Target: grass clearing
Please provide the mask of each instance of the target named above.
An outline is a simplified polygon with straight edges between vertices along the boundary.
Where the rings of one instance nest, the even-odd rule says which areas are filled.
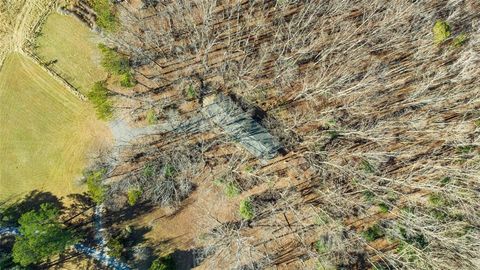
[[[95,34],[79,21],[71,16],[62,15],[57,13],[52,13],[44,24],[41,35],[37,40],[37,54],[46,62],[50,62],[53,69],[60,74],[83,94],[87,94],[92,87],[94,82],[104,80],[107,74],[100,65],[100,51],[97,46],[97,42]]]
[[[109,133],[108,128],[102,123],[96,119],[93,108],[87,103],[80,101],[47,73],[31,60],[19,54],[11,54],[7,58],[0,73],[0,152],[1,159],[0,166],[0,199],[36,189],[48,191],[60,196],[83,190],[75,182],[76,177],[80,176],[87,163],[87,154],[93,147],[98,148],[105,144]]]

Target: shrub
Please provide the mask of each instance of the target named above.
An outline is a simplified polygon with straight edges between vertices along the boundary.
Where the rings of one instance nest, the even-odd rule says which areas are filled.
[[[243,200],[240,202],[240,206],[239,208],[241,217],[246,220],[250,220],[253,219],[254,215],[254,212],[253,205],[250,199],[246,198],[248,199]]]
[[[363,196],[366,201],[371,202],[372,202],[375,196],[375,195],[372,191],[368,190],[367,190],[363,192]]]
[[[459,146],[457,149],[457,153],[460,154],[469,154],[473,152],[475,150],[475,146],[471,145],[467,145],[463,146]]]
[[[315,248],[317,252],[318,253],[320,254],[328,252],[329,249],[328,248],[325,242],[326,241],[319,240],[315,242]]]
[[[156,124],[158,120],[158,119],[154,110],[152,109],[150,110],[148,110],[146,114],[146,119],[148,124],[151,125]]]
[[[433,206],[440,206],[444,204],[444,200],[440,194],[431,193],[428,198],[428,202]]]
[[[128,58],[122,55],[115,50],[108,47],[103,44],[99,44],[99,48],[102,54],[101,64],[108,72],[113,74],[119,77],[120,85],[124,87],[131,87],[135,86],[136,82],[133,75]]]
[[[120,85],[124,87],[132,87],[136,85],[136,82],[134,78],[132,73],[130,71],[126,73],[120,75]]]
[[[330,218],[327,214],[323,213],[319,213],[315,218],[315,224],[320,226],[324,225],[329,224],[330,220]]]
[[[88,192],[90,196],[95,203],[100,204],[104,202],[106,195],[106,188],[102,183],[103,177],[106,172],[105,168],[100,170],[89,172],[86,176],[86,180]]]
[[[171,270],[175,269],[175,265],[173,260],[171,256],[167,256],[159,258],[158,258],[153,261],[149,269],[150,270]]]
[[[376,224],[371,227],[370,227],[365,231],[362,234],[362,235],[368,242],[373,241],[380,238],[384,236],[384,233],[382,228],[377,224]]]
[[[476,120],[475,119],[474,123],[476,127],[480,127],[480,119]]]
[[[452,42],[453,46],[459,48],[457,47],[461,47],[468,39],[468,36],[464,33],[463,33],[459,35],[454,38]]]
[[[108,241],[106,245],[108,249],[108,255],[113,257],[120,258],[121,258],[124,247],[123,245],[118,238],[113,238]]]
[[[127,196],[128,194],[128,201],[129,205],[133,206],[137,203],[139,199],[142,194],[142,191],[138,189],[131,189],[130,191],[129,189]]]
[[[445,177],[441,179],[440,182],[440,186],[443,186],[441,187],[445,186],[451,182],[451,178],[449,177]]]
[[[250,173],[250,174],[254,172],[254,170],[255,170],[253,166],[249,165],[247,165],[244,170],[246,173]]]
[[[166,164],[164,168],[164,174],[165,178],[172,178],[175,174],[175,167],[170,164]]]
[[[386,203],[382,202],[378,204],[378,206],[380,210],[381,213],[388,213],[388,212],[390,209],[388,205]]]
[[[437,20],[433,28],[434,41],[436,44],[440,44],[442,43],[451,36],[451,30],[449,25],[447,22],[439,20]]]
[[[375,168],[366,160],[362,160],[362,169],[367,173],[373,173],[375,170]]]
[[[108,89],[105,86],[105,82],[96,82],[92,88],[92,89],[87,95],[88,99],[92,102],[96,111],[98,119],[107,120],[111,118],[113,114],[113,109],[112,102],[108,99],[109,93]]]
[[[230,182],[225,185],[225,193],[227,197],[232,198],[240,194],[240,190],[238,186],[235,183],[231,182]]]
[[[23,266],[27,266],[33,264],[38,263],[54,255],[60,254],[69,246],[79,241],[72,231],[65,227],[63,223],[59,220],[60,214],[60,210],[50,203],[41,204],[39,211],[33,210],[23,214],[18,221],[20,228],[19,228],[21,235],[16,237],[12,252],[13,252],[13,261]]]
[[[150,178],[154,176],[155,170],[155,166],[151,164],[147,164],[143,167],[142,172],[143,177]]]
[[[114,6],[110,2],[109,0],[91,0],[92,7],[96,14],[96,22],[99,27],[104,30],[108,32],[113,32],[117,30],[119,22],[115,12]]]
[[[188,88],[187,89],[186,94],[188,99],[194,99],[197,95],[197,93],[193,86],[193,85],[190,84]]]
[[[415,246],[420,249],[421,249],[425,248],[428,244],[428,242],[423,234],[419,233],[408,234],[405,228],[401,227],[400,226],[399,231],[401,236],[403,240],[407,243]]]
[[[99,44],[98,46],[101,51],[102,55],[101,65],[109,72],[116,75],[121,75],[129,72],[130,71],[129,60],[125,57],[123,56],[113,49],[110,48],[103,44]]]

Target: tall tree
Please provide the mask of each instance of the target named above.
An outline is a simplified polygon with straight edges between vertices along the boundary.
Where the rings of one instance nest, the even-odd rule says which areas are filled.
[[[59,217],[60,213],[59,209],[50,204],[42,204],[38,211],[31,211],[22,215],[19,220],[21,235],[16,237],[13,249],[13,256],[14,262],[18,263],[23,266],[27,266],[36,263],[38,263],[54,255],[59,254],[69,246],[78,241],[77,237],[59,221]]]

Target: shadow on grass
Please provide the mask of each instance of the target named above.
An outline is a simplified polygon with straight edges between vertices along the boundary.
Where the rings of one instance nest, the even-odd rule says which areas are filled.
[[[4,225],[14,226],[18,226],[18,220],[22,214],[26,213],[30,211],[38,211],[41,205],[45,203],[50,203],[55,207],[59,209],[63,209],[63,203],[56,196],[49,192],[34,190],[29,193],[22,198],[17,200],[13,202],[9,202],[7,206],[3,210],[0,214],[0,221],[3,221]]]

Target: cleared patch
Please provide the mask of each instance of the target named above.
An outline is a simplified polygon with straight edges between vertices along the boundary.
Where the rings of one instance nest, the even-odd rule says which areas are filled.
[[[81,101],[74,96],[35,63],[29,59],[19,54],[11,54],[7,58],[0,74],[0,198],[16,195],[36,189],[52,192],[56,195],[64,195],[83,190],[74,181],[82,172],[87,163],[87,153],[93,149],[98,149],[108,144],[109,130],[104,124],[96,119],[93,109],[88,103]]]

